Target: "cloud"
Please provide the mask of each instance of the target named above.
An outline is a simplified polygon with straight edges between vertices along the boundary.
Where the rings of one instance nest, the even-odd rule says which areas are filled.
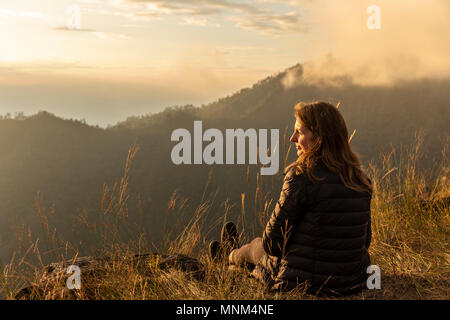
[[[93,67],[81,63],[80,61],[69,59],[71,58],[59,57],[39,57],[23,56],[21,57],[16,57],[16,59],[11,61],[0,61],[0,81],[3,72],[13,72],[20,73],[23,75],[36,71],[51,72],[56,70],[69,69],[89,69]]]
[[[183,16],[181,24],[192,25],[196,26],[200,26],[204,27],[205,26],[209,26],[220,27],[220,24],[212,22],[211,21],[210,19],[204,18],[203,18],[184,17]]]
[[[43,12],[35,11],[26,11],[16,10],[4,9],[0,8],[0,16],[18,18],[30,19],[28,18],[37,19],[42,19],[46,16]]]
[[[178,23],[198,26],[219,27],[218,18],[223,18],[234,23],[236,27],[265,34],[280,35],[300,33],[307,31],[307,23],[302,14],[296,11],[301,7],[284,2],[282,6],[273,6],[277,1],[254,0],[250,1],[206,0],[174,0],[170,1],[162,0],[88,0],[84,1],[90,6],[82,8],[87,12],[95,12],[99,14],[120,16],[139,21],[144,20],[148,21],[157,20],[162,20],[166,17],[174,15],[180,17]]]
[[[95,30],[94,29],[84,28],[70,28],[66,26],[61,26],[59,27],[55,27],[54,30],[64,31],[77,32],[95,32]]]
[[[118,40],[127,38],[128,36],[124,34],[119,33],[105,32],[92,32],[93,35],[103,40]]]
[[[287,88],[303,81],[314,83],[337,85],[350,82],[363,85],[389,85],[398,81],[421,78],[442,78],[450,77],[450,42],[445,40],[450,32],[450,22],[448,18],[450,4],[449,0],[431,0],[426,2],[419,0],[376,0],[381,12],[381,30],[368,30],[366,23],[369,16],[365,10],[374,2],[365,0],[350,0],[339,2],[338,6],[334,1],[320,0],[309,1],[289,0],[290,4],[302,4],[307,11],[310,21],[310,41],[297,45],[299,52],[308,57],[301,73],[291,70],[284,82]],[[300,74],[302,78],[294,82],[295,76]]]
[[[185,0],[174,0],[169,2],[164,0],[122,0],[123,3],[136,4],[141,4],[153,9],[155,8],[164,9],[168,12],[185,12],[187,11],[191,14],[198,14],[202,15],[207,14],[215,14],[220,13],[224,9],[236,10],[248,14],[260,14],[266,12],[257,6],[244,3],[233,2],[224,0],[193,0],[189,1]]]
[[[287,33],[296,32],[307,32],[308,28],[306,24],[300,24],[299,14],[296,12],[290,12],[290,13],[278,15],[274,14],[270,15],[264,14],[251,15],[243,17],[235,16],[229,17],[229,20],[234,21],[238,27],[245,29],[259,31],[266,34],[274,34],[283,35]]]
[[[62,31],[77,32],[88,32],[95,36],[95,37],[99,38],[103,40],[118,40],[128,38],[128,35],[120,33],[109,32],[99,31],[93,29],[75,28],[69,28],[65,26],[61,26],[63,27],[57,27],[53,29],[56,30]]]
[[[215,15],[223,15],[228,20],[234,23],[239,28],[260,32],[266,34],[280,34],[306,32],[305,22],[300,20],[300,14],[294,10],[286,13],[278,12],[272,8],[264,7],[265,2],[255,1],[248,3],[223,0],[176,0],[168,2],[161,0],[122,0],[123,5],[137,5],[141,7],[141,10],[132,14],[134,17],[158,18],[171,14],[184,16],[183,24],[187,23],[204,26],[217,26],[217,23],[213,23],[205,17]],[[204,16],[200,19],[194,16]]]

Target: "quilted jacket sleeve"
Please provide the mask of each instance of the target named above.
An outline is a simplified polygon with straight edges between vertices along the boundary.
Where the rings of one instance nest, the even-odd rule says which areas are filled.
[[[369,215],[369,218],[367,226],[367,232],[366,230],[367,234],[366,241],[365,245],[366,249],[369,249],[371,242],[372,235],[371,228],[371,218]]]
[[[371,222],[371,217],[369,214],[368,225],[367,223],[366,237],[366,241],[365,245],[366,249],[369,249],[371,242],[372,237]],[[372,182],[370,178],[368,179],[370,183],[371,185],[372,183]],[[371,197],[372,199],[372,196]]]
[[[292,169],[286,174],[279,199],[266,226],[262,239],[264,249],[267,254],[281,258],[284,254],[285,249],[289,239],[289,236],[293,234],[295,226],[306,209],[307,185],[307,180],[305,176],[295,174],[294,169]]]

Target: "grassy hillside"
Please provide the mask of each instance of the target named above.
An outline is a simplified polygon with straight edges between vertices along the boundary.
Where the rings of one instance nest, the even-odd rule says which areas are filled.
[[[213,264],[207,256],[207,245],[215,227],[230,219],[237,222],[243,242],[260,235],[277,198],[268,197],[264,186],[258,178],[255,187],[247,190],[240,202],[224,202],[219,205],[224,211],[218,215],[212,210],[217,199],[215,190],[210,190],[211,180],[204,188],[201,201],[195,203],[177,193],[173,193],[163,220],[176,222],[166,225],[164,242],[156,246],[146,241],[148,234],[144,227],[136,224],[127,205],[129,201],[129,179],[133,170],[133,162],[139,152],[137,148],[131,148],[128,154],[122,177],[114,186],[105,187],[96,219],[88,219],[82,214],[77,218],[80,222],[78,232],[84,232],[101,245],[88,253],[94,256],[106,256],[114,258],[113,263],[107,265],[100,276],[82,278],[82,289],[73,291],[64,290],[65,281],[48,281],[42,276],[43,258],[52,254],[54,261],[72,259],[80,255],[77,245],[58,237],[49,221],[52,214],[38,205],[39,218],[47,236],[39,239],[25,228],[18,233],[21,248],[10,262],[4,265],[1,279],[3,297],[12,298],[21,286],[33,284],[45,284],[43,291],[32,295],[37,299],[328,299],[319,295],[309,295],[305,293],[306,283],[289,293],[269,292],[244,269],[229,268],[226,264]],[[368,173],[374,184],[375,190],[372,201],[372,223],[373,237],[370,252],[373,263],[381,268],[381,290],[369,290],[343,299],[450,299],[449,284],[449,203],[443,203],[440,199],[450,196],[450,168],[448,143],[442,151],[443,159],[425,172],[416,166],[422,155],[421,143],[419,138],[409,149],[396,150],[380,155],[380,165],[369,164]],[[184,272],[157,269],[155,260],[150,259],[143,265],[137,266],[123,259],[133,254],[157,251],[167,253],[182,253],[196,258],[203,263],[206,269],[205,279],[201,281],[186,277]],[[233,208],[241,212],[237,216],[231,214]],[[241,180],[256,179],[243,175]]]
[[[99,241],[80,227],[84,220],[92,224],[104,209],[101,204],[105,192],[111,194],[115,181],[120,178],[125,164],[124,159],[131,145],[137,145],[139,149],[129,176],[127,212],[129,223],[145,229],[147,240],[161,246],[170,231],[176,235],[190,219],[197,206],[202,200],[215,198],[206,222],[212,226],[210,237],[217,236],[220,229],[220,220],[226,211],[231,219],[240,218],[249,231],[258,230],[254,223],[265,202],[278,196],[282,177],[281,172],[273,176],[255,177],[260,167],[253,165],[174,165],[170,159],[171,148],[176,144],[170,141],[171,132],[177,128],[185,128],[192,132],[194,120],[203,120],[203,128],[219,128],[223,133],[226,128],[280,128],[280,155],[280,168],[294,159],[295,155],[289,151],[288,139],[294,123],[292,107],[300,100],[320,99],[334,102],[341,101],[340,109],[345,116],[350,134],[357,130],[351,145],[360,155],[366,170],[371,161],[381,167],[380,152],[390,150],[392,146],[398,149],[411,144],[417,134],[423,138],[421,149],[422,155],[415,165],[423,172],[433,167],[436,161],[442,161],[441,149],[448,144],[450,116],[448,109],[450,103],[449,80],[434,80],[400,83],[392,87],[359,87],[348,82],[336,87],[313,85],[301,82],[287,90],[281,83],[288,72],[302,67],[298,65],[260,81],[251,88],[245,88],[230,96],[201,107],[188,106],[168,108],[160,113],[131,118],[108,129],[88,126],[81,121],[62,119],[45,112],[28,117],[4,118],[0,121],[0,218],[4,222],[0,226],[0,261],[7,264],[19,245],[14,236],[27,228],[43,241],[48,230],[42,228],[38,215],[39,208],[46,208],[48,222],[56,228],[56,235],[70,242],[82,256],[102,247]],[[245,193],[247,202],[253,198],[259,184],[265,191],[257,199],[245,219],[241,219],[241,194]],[[54,260],[59,252],[48,247],[49,253],[42,257],[44,264]],[[173,202],[184,203],[185,211],[168,210],[167,205]],[[393,161],[402,161],[398,152],[392,155]],[[223,203],[236,204],[228,209]]]

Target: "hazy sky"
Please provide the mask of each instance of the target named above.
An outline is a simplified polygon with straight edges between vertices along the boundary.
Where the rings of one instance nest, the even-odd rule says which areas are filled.
[[[212,101],[229,94],[298,63],[309,62],[305,77],[310,81],[349,74],[360,84],[389,84],[398,79],[422,77],[446,77],[450,75],[449,59],[450,47],[448,39],[450,5],[448,0],[377,0],[373,1],[357,0],[336,1],[332,0],[170,0],[0,0],[0,113],[23,111],[28,114],[44,109],[63,117],[85,118],[87,122],[103,125],[124,119],[128,116],[160,111],[167,106],[192,103],[198,105]],[[381,30],[369,30],[366,24],[369,14],[365,11],[370,4],[377,4],[381,11]],[[80,25],[76,24],[76,8],[80,10]],[[287,85],[294,85],[297,80],[288,78]]]

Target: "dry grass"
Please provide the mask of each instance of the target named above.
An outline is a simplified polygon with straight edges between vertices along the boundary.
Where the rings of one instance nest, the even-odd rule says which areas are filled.
[[[45,278],[42,273],[43,261],[41,254],[42,242],[46,243],[46,254],[52,253],[56,260],[76,259],[78,255],[77,247],[57,237],[56,231],[50,227],[44,210],[37,198],[36,208],[46,239],[34,239],[28,228],[23,227],[18,230],[19,249],[10,262],[2,267],[0,294],[7,299],[13,299],[16,291],[25,285],[38,284],[44,289],[34,293],[34,299],[324,299],[320,297],[305,294],[305,286],[299,286],[297,290],[287,293],[268,292],[260,282],[250,277],[247,271],[240,269],[231,269],[224,265],[212,264],[207,255],[207,249],[211,231],[222,224],[236,204],[230,204],[229,199],[223,203],[224,215],[211,222],[212,208],[217,195],[217,191],[208,194],[208,179],[201,203],[191,212],[186,204],[188,200],[175,192],[168,205],[166,226],[163,244],[157,248],[145,240],[144,234],[133,228],[127,223],[128,213],[128,175],[138,147],[133,146],[128,155],[122,179],[110,189],[104,186],[99,215],[93,222],[84,212],[77,217],[77,222],[102,244],[100,250],[93,251],[92,255],[110,257],[95,275],[82,275],[82,289],[69,291],[65,289],[64,273],[53,279]],[[341,298],[346,299],[449,299],[449,206],[440,205],[437,200],[450,194],[449,178],[448,142],[442,151],[442,163],[437,163],[432,170],[421,171],[416,167],[421,153],[421,139],[419,135],[413,149],[396,151],[382,155],[382,166],[369,165],[368,172],[375,186],[372,204],[372,226],[373,236],[370,251],[372,262],[381,268],[381,290],[367,290],[357,295]],[[270,199],[258,175],[256,189],[247,191],[238,202],[241,214],[237,222],[240,229],[244,231],[241,238],[249,240],[261,231],[270,214],[276,199]],[[196,258],[204,264],[206,272],[203,282],[187,278],[184,272],[159,270],[156,259],[151,258],[140,264],[131,263],[126,257],[152,251],[171,253],[182,253]],[[188,224],[179,222],[189,216]],[[173,216],[180,217],[174,225]],[[285,155],[290,151],[284,144]],[[249,219],[254,225],[248,225]]]

